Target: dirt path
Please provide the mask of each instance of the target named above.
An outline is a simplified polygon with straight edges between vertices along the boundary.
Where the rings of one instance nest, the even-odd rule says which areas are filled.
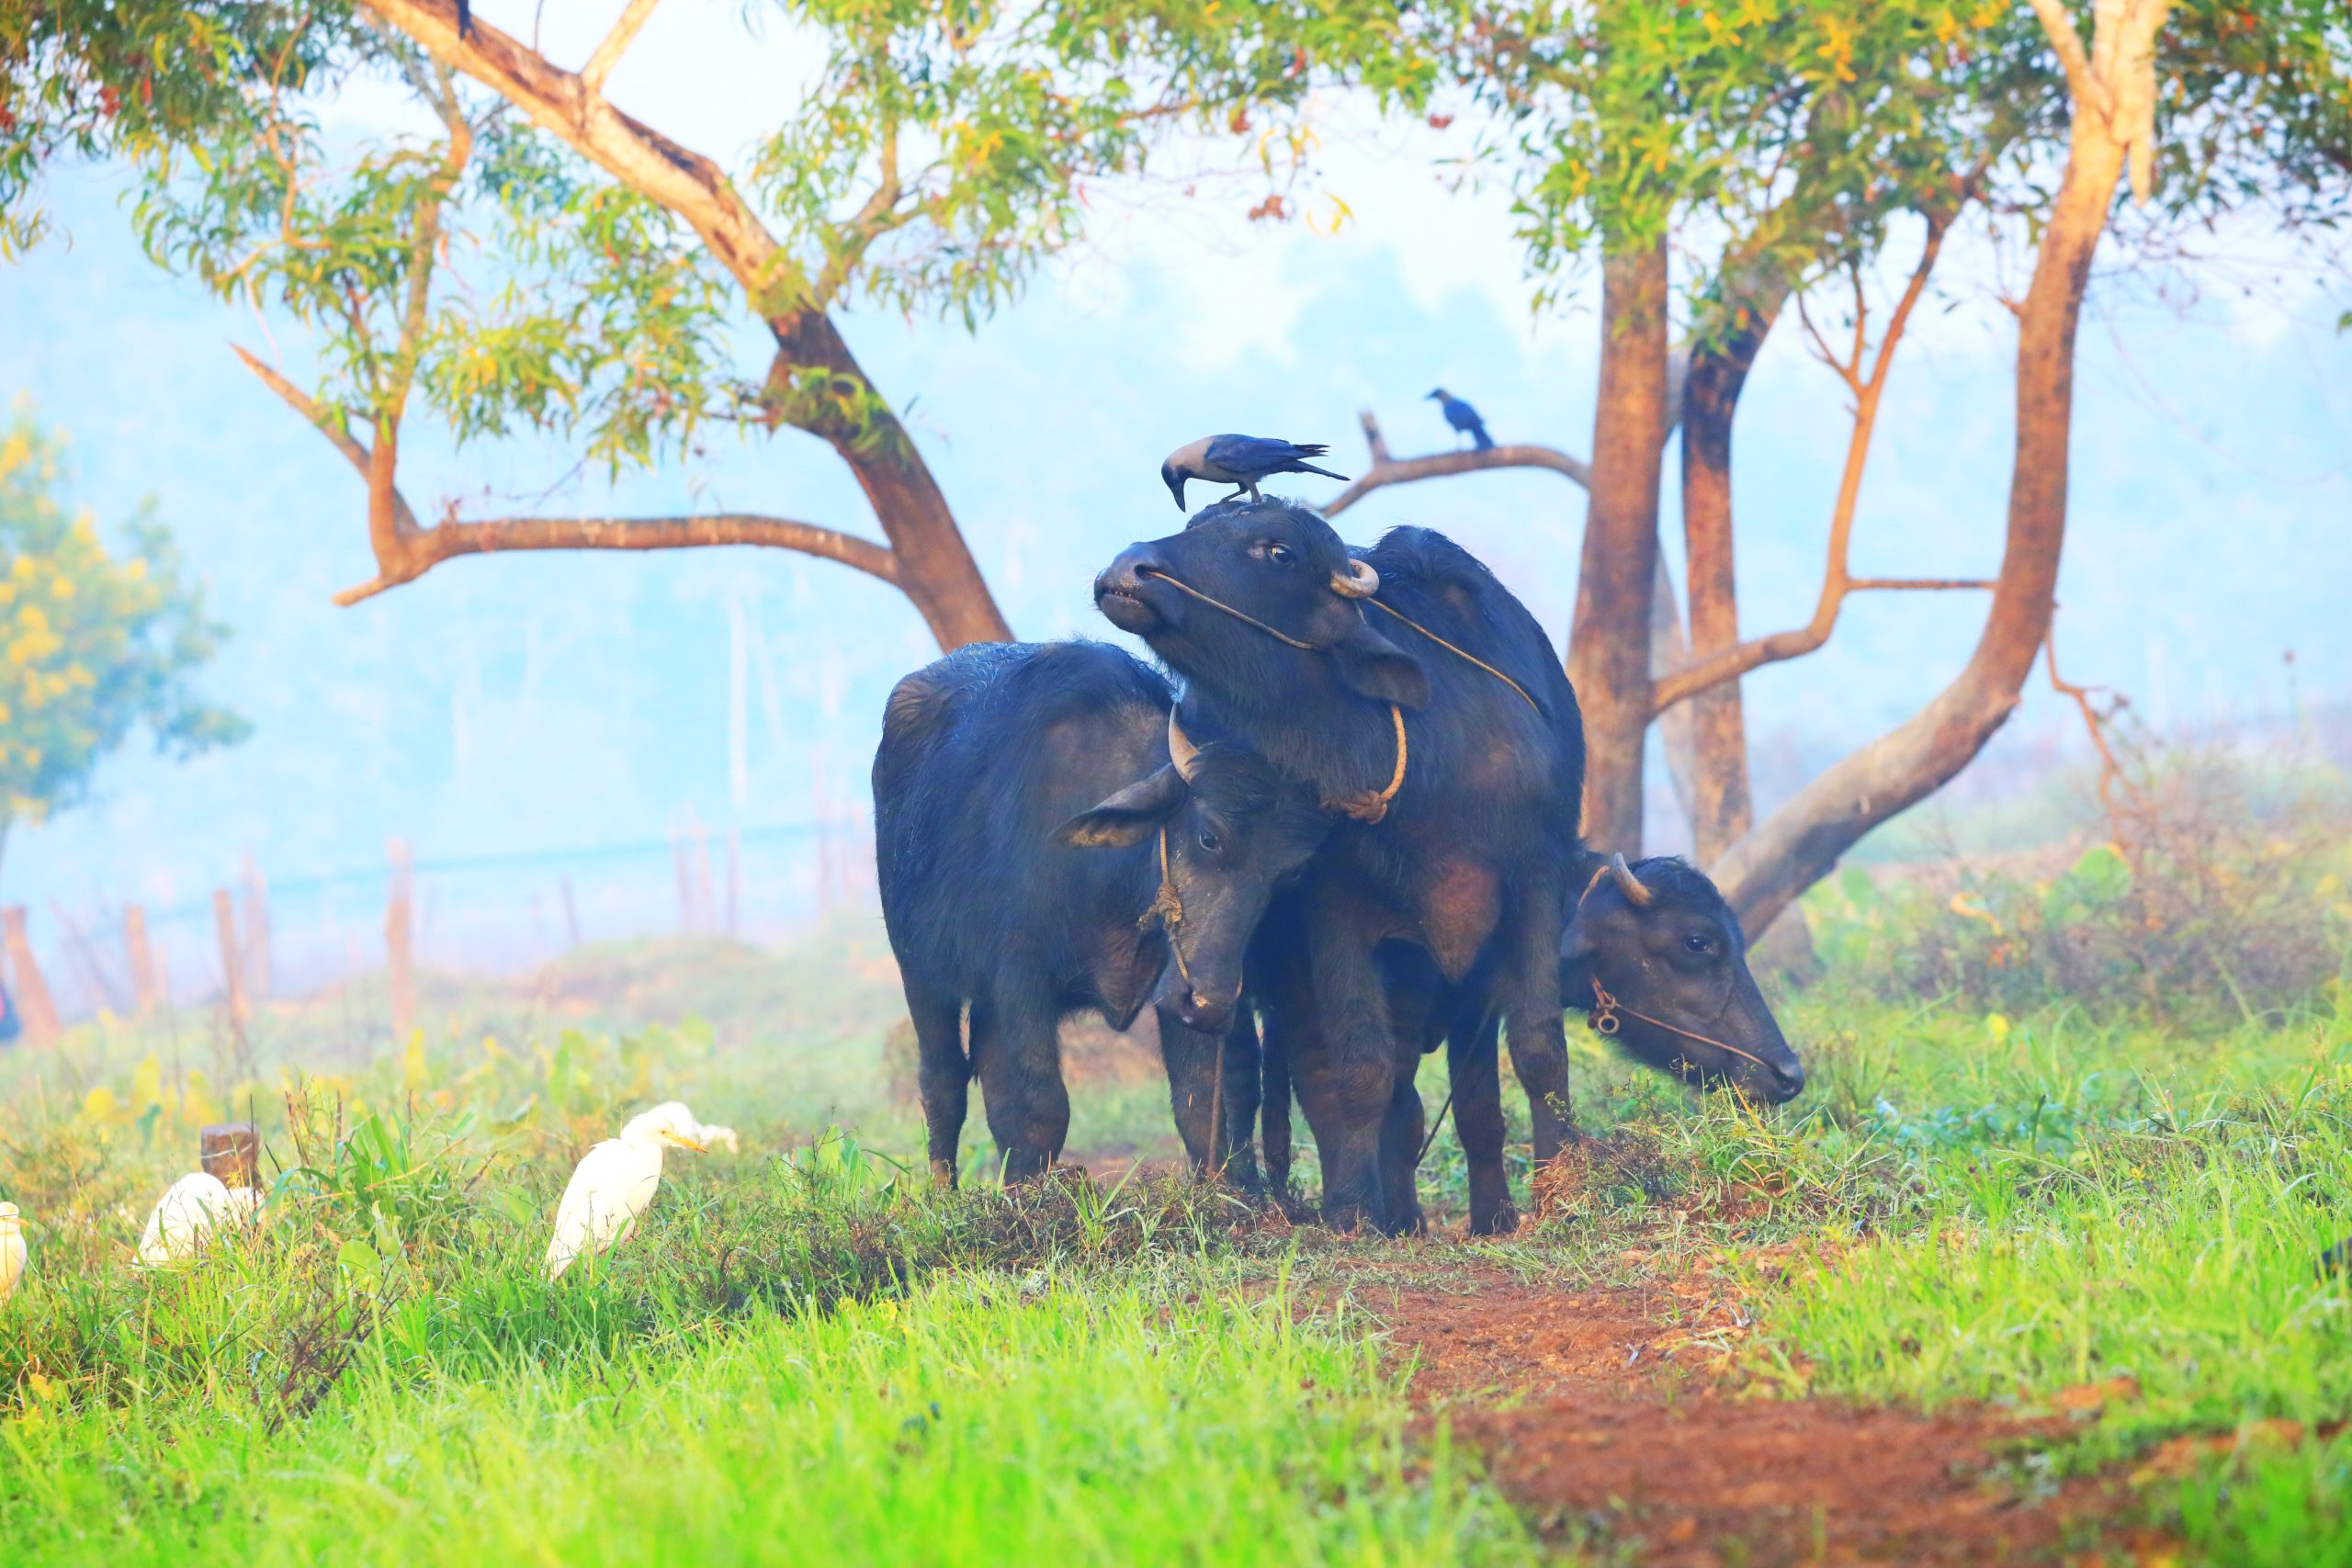
[[[1724,1340],[1746,1326],[1738,1307],[1704,1275],[1650,1281],[1638,1288],[1571,1292],[1525,1283],[1499,1269],[1364,1261],[1348,1269],[1351,1301],[1374,1314],[1419,1365],[1411,1388],[1417,1402],[1486,1454],[1491,1475],[1546,1534],[1566,1539],[1595,1531],[1644,1563],[1691,1568],[1739,1565],[1879,1563],[1970,1564],[2058,1561],[2073,1524],[2112,1511],[2116,1488],[2092,1480],[2028,1494],[2000,1465],[2033,1438],[2064,1429],[2063,1422],[2027,1423],[1975,1409],[1933,1415],[1818,1399],[1735,1398],[1722,1390],[1713,1368]]]

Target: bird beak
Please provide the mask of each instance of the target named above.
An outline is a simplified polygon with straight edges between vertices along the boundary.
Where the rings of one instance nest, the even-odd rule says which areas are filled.
[[[679,1146],[699,1153],[707,1151],[706,1145],[693,1141],[674,1134],[665,1132],[662,1135],[667,1141]]]

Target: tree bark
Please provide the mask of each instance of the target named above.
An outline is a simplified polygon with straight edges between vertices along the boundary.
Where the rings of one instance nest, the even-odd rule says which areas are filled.
[[[1588,756],[1581,829],[1587,842],[1632,856],[1640,851],[1643,824],[1643,746],[1651,714],[1650,628],[1662,459],[1668,430],[1668,257],[1663,237],[1604,258],[1601,352],[1589,509],[1566,663],[1585,719]]]
[[[1733,307],[1717,338],[1694,347],[1682,389],[1682,503],[1686,549],[1686,592],[1690,651],[1697,659],[1736,647],[1739,641],[1731,493],[1732,435],[1736,405],[1755,357],[1787,292],[1784,285]],[[1696,861],[1702,868],[1712,864],[1753,825],[1742,694],[1736,677],[1698,694],[1688,703],[1692,773],[1690,807]]]
[[[2069,76],[2074,107],[2067,164],[2018,316],[2013,471],[2003,561],[1980,641],[1964,671],[1914,717],[1834,765],[1726,853],[1713,874],[1748,931],[1760,931],[1799,893],[1832,870],[1842,852],[1866,833],[1941,786],[1971,761],[2013,710],[2050,626],[2066,514],[2074,357],[2079,314],[2092,263],[2126,160],[2143,156],[2152,97],[2154,44],[2169,0],[2107,0],[2098,8],[2098,34],[2087,59],[2058,0],[2035,0]]]

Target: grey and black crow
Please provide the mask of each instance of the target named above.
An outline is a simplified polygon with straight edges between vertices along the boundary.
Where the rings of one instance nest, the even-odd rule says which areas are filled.
[[[1186,510],[1183,491],[1187,479],[1237,486],[1236,495],[1246,492],[1254,500],[1260,499],[1259,482],[1273,476],[1287,473],[1309,473],[1344,481],[1346,478],[1304,461],[1328,453],[1328,446],[1227,434],[1202,438],[1177,449],[1162,463],[1160,474],[1181,511]]]
[[[1486,430],[1482,417],[1471,404],[1452,395],[1441,387],[1427,394],[1427,398],[1439,401],[1443,417],[1454,431],[1470,434],[1476,450],[1491,449],[1495,444]]]

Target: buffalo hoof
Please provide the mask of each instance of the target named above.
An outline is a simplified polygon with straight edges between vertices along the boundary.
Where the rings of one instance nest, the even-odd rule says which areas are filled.
[[[1483,1215],[1474,1213],[1469,1223],[1469,1235],[1476,1236],[1495,1236],[1510,1235],[1518,1228],[1519,1215],[1513,1207],[1506,1202],[1493,1213]]]

